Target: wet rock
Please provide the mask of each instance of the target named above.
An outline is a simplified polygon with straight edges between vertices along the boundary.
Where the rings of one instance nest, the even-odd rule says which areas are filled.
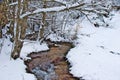
[[[32,68],[32,72],[36,75],[39,80],[55,80],[56,79],[57,80],[57,76],[54,71],[54,65],[52,64],[48,64],[46,65],[42,65],[42,67],[40,66],[36,66],[33,70]],[[43,69],[43,67],[44,67],[44,68]]]

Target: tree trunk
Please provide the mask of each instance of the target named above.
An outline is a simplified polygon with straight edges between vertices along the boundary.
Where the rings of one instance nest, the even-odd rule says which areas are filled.
[[[20,55],[20,51],[21,49],[22,43],[19,39],[20,29],[20,20],[21,22],[20,18],[20,14],[21,4],[21,0],[18,0],[18,9],[16,14],[15,12],[16,16],[14,24],[17,24],[13,26],[15,27],[13,28],[17,28],[15,29],[16,31],[14,33],[14,43],[13,50],[11,56],[13,59],[17,59]]]
[[[11,37],[10,41],[13,42],[14,42],[14,20],[13,20],[10,25],[9,31],[9,35],[10,33],[12,37]]]
[[[15,59],[19,57],[20,55],[21,48],[23,47],[23,41],[25,38],[26,31],[27,25],[27,17],[23,18],[25,19],[20,19],[20,15],[21,5],[21,0],[18,0],[18,6],[17,19],[15,20],[17,24],[16,29],[16,31],[14,35],[15,35],[14,38],[15,42],[14,40],[14,46],[13,51],[11,55],[12,58]],[[28,9],[27,8],[26,4],[27,5],[26,1],[25,3],[23,3],[25,9],[24,10]],[[24,1],[25,1],[26,0],[24,0]],[[14,27],[15,27],[15,26],[14,25]]]
[[[11,21],[8,33],[9,34],[11,35],[10,41],[13,42],[14,42],[14,31],[15,23],[15,19],[16,13],[15,15],[16,11],[15,13],[16,8],[15,4],[14,6],[10,6],[8,11],[8,15],[11,20],[12,18],[12,21]],[[11,1],[14,2],[16,2],[16,0]],[[10,11],[11,9],[12,11],[13,12]]]
[[[40,30],[40,37],[41,39],[44,38],[44,33],[45,25],[46,13],[44,12],[42,12],[42,28]],[[43,8],[46,8],[47,6],[46,0],[45,0],[43,4]]]
[[[23,41],[25,39],[27,26],[27,18],[29,17],[25,17],[24,20],[23,18],[20,24],[21,26],[21,32],[20,37]],[[23,0],[23,12],[26,12],[28,8],[28,0]]]
[[[21,44],[21,42],[19,40],[19,32],[20,34],[19,30],[20,26],[19,25],[19,18],[16,23],[17,23],[15,36],[14,37],[14,45],[13,50],[11,56],[13,59],[17,59],[20,55],[20,51],[19,51]]]

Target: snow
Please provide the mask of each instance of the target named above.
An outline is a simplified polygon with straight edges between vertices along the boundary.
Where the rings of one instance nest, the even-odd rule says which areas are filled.
[[[9,4],[9,6],[13,6],[18,4],[18,1],[14,2],[13,2]],[[23,0],[20,1],[23,2]]]
[[[107,27],[109,28],[103,27],[95,28],[97,27],[95,27],[87,21],[83,21],[81,24],[82,28],[80,28],[78,36],[77,44],[75,48],[71,49],[67,56],[68,59],[72,67],[70,69],[70,73],[77,77],[81,77],[86,80],[120,80],[120,69],[119,71],[120,65],[120,43],[119,45],[120,38],[119,33],[120,35],[120,23],[117,21],[120,21],[120,14],[118,13],[113,13],[115,14],[112,20],[110,21],[109,22],[110,26],[114,26],[112,27]]]
[[[24,42],[24,47],[23,45],[22,49],[20,53],[20,57],[24,59],[28,59],[27,56],[29,53],[34,52],[44,51],[49,49],[47,45],[48,44],[43,43],[41,46],[39,41],[34,41],[36,42]]]
[[[10,4],[8,5],[10,6],[17,5],[18,3],[19,2],[14,2]]]
[[[12,60],[14,59],[10,58],[11,53],[10,55],[12,48],[12,43],[7,39],[0,39],[0,46],[1,44],[0,49],[1,47],[0,51],[1,49],[0,54],[0,79],[3,80],[36,80],[36,77],[32,74],[30,74],[26,73],[25,67],[26,69],[26,67],[23,60],[19,58],[16,60]],[[47,50],[48,48],[46,44],[42,44],[41,46],[38,42],[33,42],[31,43],[25,42],[21,52],[21,58],[25,58],[26,55],[31,52],[36,51]]]
[[[42,12],[54,12],[63,11],[63,10],[77,7],[80,7],[84,5],[84,3],[80,4],[78,3],[74,3],[74,4],[66,6],[60,6],[47,8],[39,8],[35,10],[32,12],[27,12],[21,15],[20,18],[23,18],[29,15],[30,15]]]
[[[26,13],[21,15],[20,17],[21,19],[25,17],[26,16],[30,15],[32,13],[30,12],[26,12]]]

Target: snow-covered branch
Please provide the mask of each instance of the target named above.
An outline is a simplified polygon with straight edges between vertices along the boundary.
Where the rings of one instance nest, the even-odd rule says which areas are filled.
[[[16,2],[10,3],[9,6],[18,5],[18,1]]]
[[[21,18],[23,18],[27,16],[32,15],[37,13],[46,12],[58,12],[67,10],[72,9],[74,9],[82,6],[86,4],[84,3],[80,3],[82,4],[76,3],[74,4],[70,6],[70,5],[66,7],[67,6],[61,6],[48,8],[40,8],[32,12],[27,12],[21,15]]]
[[[8,5],[11,6],[18,5],[18,1],[14,2],[13,2]],[[23,0],[20,1],[23,2]]]

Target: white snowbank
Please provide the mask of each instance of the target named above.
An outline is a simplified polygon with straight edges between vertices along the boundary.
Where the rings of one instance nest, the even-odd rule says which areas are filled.
[[[116,14],[110,22],[110,24],[114,27],[110,28],[106,28],[102,27],[100,28],[96,28],[87,21],[85,21],[81,24],[82,26],[82,27],[79,32],[80,32],[78,36],[78,43],[75,48],[71,49],[67,56],[68,59],[71,64],[70,72],[75,76],[77,77],[81,77],[86,80],[120,80],[120,22],[119,24],[120,18],[120,14],[118,13],[116,13]]]
[[[40,45],[40,42],[36,41],[37,42],[24,42],[24,46],[23,46],[21,51],[20,56],[21,57],[25,59],[27,59],[27,57],[26,57],[29,53],[34,52],[42,51],[47,50],[49,49],[47,45],[48,44],[42,43],[44,44]]]
[[[27,72],[25,70],[26,66],[24,64],[23,60],[20,59],[14,60],[10,58],[11,52],[12,44],[9,40],[5,39],[4,40],[0,40],[0,44],[3,43],[2,50],[1,47],[0,48],[1,49],[0,56],[0,79],[3,80],[36,80],[36,77],[32,74],[25,73]],[[26,55],[31,52],[35,51],[39,51],[44,50],[49,48],[45,45],[46,44],[41,45],[37,42],[35,43],[24,43],[24,47],[22,48],[21,55],[22,58],[25,58]]]

